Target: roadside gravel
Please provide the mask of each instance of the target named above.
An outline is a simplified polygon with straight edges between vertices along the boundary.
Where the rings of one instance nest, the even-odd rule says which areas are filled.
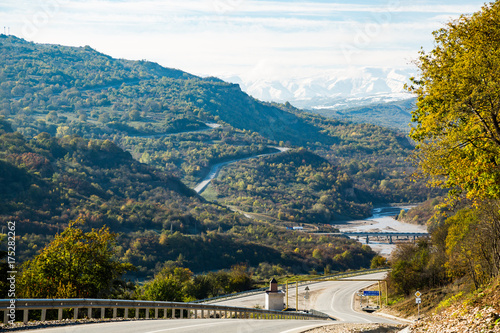
[[[368,333],[395,333],[400,331],[408,325],[399,325],[377,324],[357,324],[343,323],[341,324],[335,324],[321,327],[306,331],[308,333],[361,333],[359,332]]]

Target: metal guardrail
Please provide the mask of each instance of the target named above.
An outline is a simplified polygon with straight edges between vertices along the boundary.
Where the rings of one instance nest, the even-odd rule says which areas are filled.
[[[191,303],[129,300],[97,299],[17,299],[14,304],[10,299],[0,299],[0,308],[4,313],[4,324],[17,320],[15,316],[16,311],[23,311],[23,323],[28,322],[30,310],[41,310],[40,321],[46,321],[47,315],[47,310],[57,310],[57,320],[63,320],[63,310],[73,311],[73,319],[79,319],[79,314],[83,312],[86,318],[118,318],[118,309],[123,309],[123,319],[129,318],[129,310],[134,309],[134,319],[143,318],[150,319],[150,311],[157,320],[161,311],[163,318],[167,318],[170,311],[170,318],[184,318],[188,319],[207,318],[271,319],[297,319],[308,320],[315,319],[326,320],[330,318],[326,315],[319,313],[290,312],[249,308]],[[106,309],[112,309],[112,315],[106,317]],[[145,310],[144,315],[140,316],[141,310]]]
[[[298,281],[299,285],[307,284],[313,282],[319,282],[323,280],[328,280],[345,278],[353,276],[361,275],[380,272],[387,271],[389,268],[378,268],[376,269],[368,269],[356,271],[349,272],[345,272],[331,275],[318,277],[305,280]],[[191,303],[202,303],[214,301],[220,301],[233,299],[250,296],[261,293],[266,290],[268,290],[268,287],[265,287],[241,292],[218,296],[216,297],[207,298],[194,301]],[[284,288],[285,284],[278,285],[279,288]],[[295,281],[291,283],[295,285]]]

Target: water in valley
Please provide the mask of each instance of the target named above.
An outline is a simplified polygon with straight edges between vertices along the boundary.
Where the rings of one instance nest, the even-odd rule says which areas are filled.
[[[342,224],[334,225],[342,232],[408,232],[423,233],[427,232],[426,226],[404,223],[396,220],[394,217],[398,215],[402,209],[408,210],[412,206],[396,206],[392,207],[381,207],[373,209],[372,216],[364,220],[349,221]],[[388,258],[397,245],[395,244],[389,244],[385,238],[379,240],[371,237],[368,244],[374,251]],[[366,237],[360,237],[359,240],[361,243],[366,244]],[[399,240],[393,237],[393,241],[397,243]]]

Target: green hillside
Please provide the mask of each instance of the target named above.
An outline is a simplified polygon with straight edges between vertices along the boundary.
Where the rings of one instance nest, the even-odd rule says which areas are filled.
[[[68,136],[58,139],[42,133],[29,141],[17,132],[10,132],[8,124],[0,120],[3,129],[0,133],[0,212],[2,219],[16,221],[18,226],[18,260],[22,261],[31,257],[57,232],[62,230],[69,222],[80,216],[86,220],[85,229],[98,228],[105,224],[118,234],[118,254],[121,259],[135,265],[139,270],[133,274],[138,277],[152,276],[153,272],[169,262],[187,267],[196,272],[228,268],[241,262],[255,268],[264,263],[279,266],[294,272],[306,272],[310,269],[322,269],[327,265],[337,270],[367,266],[374,252],[351,240],[288,233],[283,229],[249,220],[220,206],[207,203],[175,177],[165,175],[157,169],[135,161],[130,155],[110,141],[90,140],[74,136]],[[324,257],[312,258],[312,252],[317,249],[325,253]],[[339,256],[347,251],[349,260]]]
[[[150,276],[167,262],[175,262],[196,272],[224,268],[243,262],[255,268],[266,262],[294,272],[306,272],[312,270],[355,268],[368,265],[374,253],[355,242],[286,232],[282,223],[296,222],[319,225],[336,219],[368,216],[373,203],[422,201],[435,195],[432,191],[407,179],[413,170],[405,159],[413,148],[403,134],[370,124],[353,124],[306,113],[289,105],[263,103],[245,94],[238,86],[213,78],[202,78],[146,61],[130,61],[112,58],[87,47],[71,47],[31,43],[13,36],[0,35],[0,114],[4,115],[0,165],[3,171],[0,212],[2,218],[22,221],[21,260],[29,258],[59,230],[71,220],[83,215],[89,228],[106,225],[119,234],[119,256],[140,268],[136,276]],[[289,153],[253,159],[226,167],[206,198],[215,198],[218,203],[213,204],[189,190],[205,177],[213,164],[275,151],[276,146],[293,148]],[[249,220],[221,205],[228,203],[240,210],[259,212],[263,220]]]

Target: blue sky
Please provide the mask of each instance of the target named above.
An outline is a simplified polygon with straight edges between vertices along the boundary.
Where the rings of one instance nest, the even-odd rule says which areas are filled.
[[[403,1],[399,0],[347,1],[183,0],[149,0],[143,1],[111,0],[3,0],[0,6],[0,26],[10,27],[11,34],[33,41],[78,46],[89,45],[99,51],[119,58],[152,60],[164,66],[177,68],[199,75],[229,76],[234,75],[249,79],[283,79],[313,76],[328,70],[355,67],[409,67],[421,46],[429,51],[433,45],[432,32],[460,14],[478,11],[483,6],[483,1]]]

